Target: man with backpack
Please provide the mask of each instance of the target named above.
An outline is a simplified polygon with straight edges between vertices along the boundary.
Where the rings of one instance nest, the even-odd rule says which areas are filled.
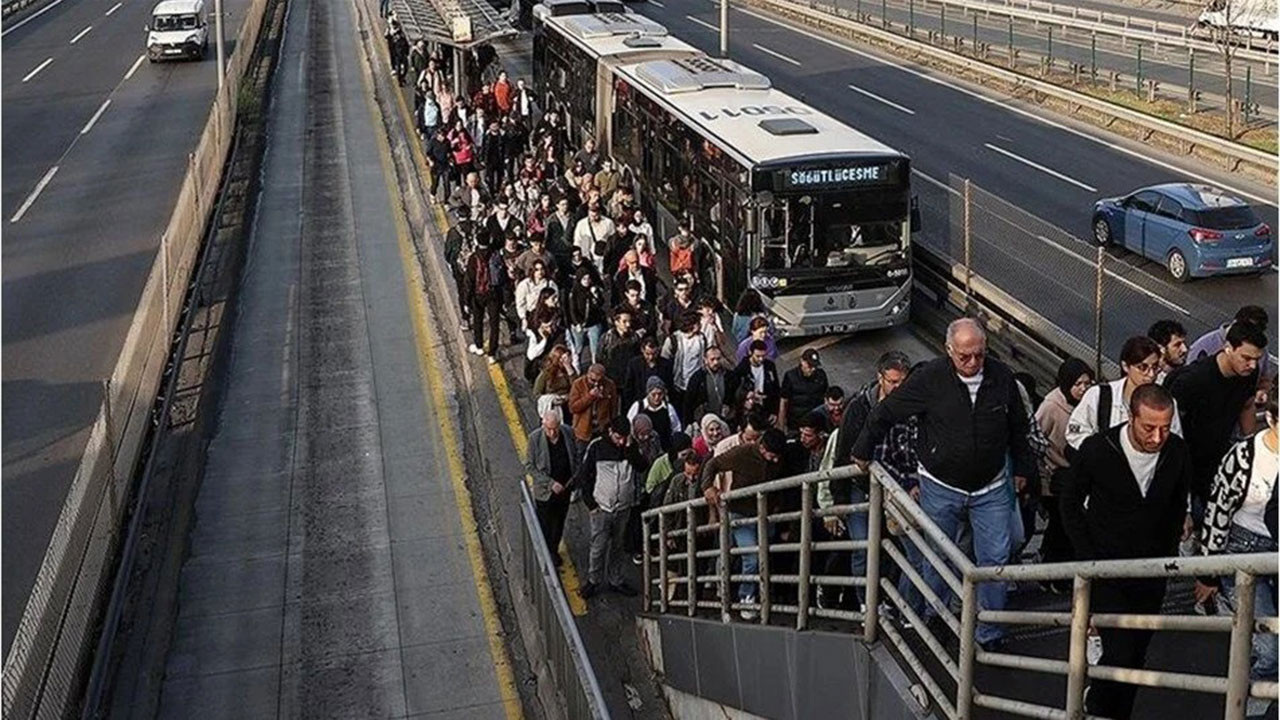
[[[468,261],[465,282],[465,294],[470,301],[473,341],[468,350],[475,355],[486,355],[489,364],[497,364],[499,318],[502,312],[503,289],[507,281],[506,267],[501,253],[491,244],[480,244]],[[488,344],[484,345],[484,328],[487,313],[488,325]]]

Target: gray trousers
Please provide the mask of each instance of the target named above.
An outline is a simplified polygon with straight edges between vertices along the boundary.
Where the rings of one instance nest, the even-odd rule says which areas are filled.
[[[620,584],[624,581],[621,569],[621,563],[623,558],[625,537],[629,515],[629,508],[624,507],[609,512],[601,508],[590,512],[591,539],[590,544],[588,581],[595,584],[601,584],[604,579],[609,585]]]

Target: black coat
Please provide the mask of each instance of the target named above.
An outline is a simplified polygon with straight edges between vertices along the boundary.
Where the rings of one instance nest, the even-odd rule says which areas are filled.
[[[1187,507],[1193,472],[1187,443],[1180,437],[1171,434],[1159,454],[1153,479],[1144,498],[1121,446],[1121,433],[1130,430],[1127,423],[1087,438],[1075,455],[1058,500],[1062,522],[1079,560],[1136,558],[1176,556]]]
[[[751,375],[750,364],[750,358],[746,357],[731,372],[727,386],[727,390],[735,408],[739,408],[746,399],[748,393],[754,389],[754,382]],[[763,362],[764,372],[763,394],[765,398],[762,410],[769,415],[774,415],[778,413],[781,396],[780,381],[775,362],[766,358]]]
[[[874,446],[879,443],[894,425],[917,415],[920,423],[915,449],[920,462],[930,474],[961,490],[975,491],[989,485],[1002,471],[1008,458],[1012,454],[1014,475],[1030,479],[1036,476],[1036,464],[1028,443],[1029,419],[1012,373],[1003,363],[989,358],[985,362],[982,381],[975,402],[971,401],[968,389],[956,373],[949,358],[943,357],[928,362],[911,374],[901,387],[876,406],[854,445],[852,455],[859,459],[870,460]]]
[[[654,366],[650,367],[645,361],[643,355],[637,355],[628,362],[621,386],[621,395],[623,407],[629,407],[633,403],[643,398],[646,393],[647,382],[649,377],[657,377],[661,379],[669,392],[673,386],[673,366],[671,360],[659,356]]]

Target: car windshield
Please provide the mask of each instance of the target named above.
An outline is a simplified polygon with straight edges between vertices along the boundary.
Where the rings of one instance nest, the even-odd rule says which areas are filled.
[[[1260,223],[1251,207],[1244,205],[1212,208],[1194,211],[1195,224],[1200,227],[1212,230],[1235,230],[1252,228]]]
[[[761,267],[766,269],[851,267],[887,264],[902,258],[902,219],[884,220],[885,213],[876,211],[873,203],[861,202],[862,212],[856,211],[849,193],[832,193],[781,198],[762,213],[761,241],[762,245]]]
[[[193,14],[187,14],[183,15],[158,15],[154,17],[153,28],[157,32],[188,30],[196,29],[199,25],[197,16]]]

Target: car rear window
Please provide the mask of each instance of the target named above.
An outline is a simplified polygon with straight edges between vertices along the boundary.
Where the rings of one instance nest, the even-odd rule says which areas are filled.
[[[1241,205],[1228,207],[1214,208],[1195,211],[1192,215],[1194,224],[1205,229],[1216,230],[1233,230],[1251,228],[1260,222],[1250,206]]]

